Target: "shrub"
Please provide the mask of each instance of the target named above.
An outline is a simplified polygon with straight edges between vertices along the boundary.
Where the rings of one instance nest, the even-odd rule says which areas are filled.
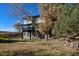
[[[56,23],[55,23],[53,28],[52,33],[59,37],[63,35],[64,34],[72,35],[73,34],[79,32],[79,13],[78,15],[79,11],[78,4],[72,4],[71,7],[67,6],[66,4],[65,9],[66,10],[62,10],[62,11],[59,15],[57,19],[58,19]],[[63,9],[64,9],[64,8],[63,7]]]

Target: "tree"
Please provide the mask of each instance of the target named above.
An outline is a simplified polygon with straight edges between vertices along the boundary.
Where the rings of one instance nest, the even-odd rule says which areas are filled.
[[[61,4],[57,4],[49,3],[51,4],[45,3],[47,4],[40,4],[41,18],[44,22],[40,24],[39,23],[40,32],[46,35],[46,39],[48,39],[48,38],[49,33],[51,38],[51,31],[53,24],[54,26],[55,21],[57,21],[57,19],[59,12],[60,7],[61,9]]]
[[[19,3],[20,4],[17,3],[13,3],[15,4],[10,4],[10,15],[12,16],[16,16],[14,17],[18,18],[19,22],[20,21],[19,23],[15,23],[14,26],[14,27],[20,31],[19,29],[21,24],[22,24],[23,20],[23,19],[27,21],[27,20],[31,20],[32,12],[31,10],[27,11],[26,10],[25,4]],[[30,16],[30,17],[29,18],[29,16]],[[17,20],[16,19],[16,21],[17,21]],[[22,22],[21,23],[21,21],[22,21]]]
[[[60,14],[59,14],[57,22],[56,22],[54,27],[53,28],[52,33],[56,35],[58,37],[63,36],[63,34],[69,35],[73,35],[75,33],[79,32],[79,13],[78,15],[79,11],[79,7],[78,6],[79,4],[63,4],[62,7],[64,8],[61,8],[62,13],[61,11]]]
[[[14,26],[17,31],[21,32],[21,24],[20,23],[16,23]]]
[[[10,4],[10,14],[13,16],[21,16],[19,17],[27,16],[31,16],[32,15],[32,11],[31,10],[27,11],[26,12],[26,8],[25,5],[27,4],[19,3],[13,3],[15,4]]]

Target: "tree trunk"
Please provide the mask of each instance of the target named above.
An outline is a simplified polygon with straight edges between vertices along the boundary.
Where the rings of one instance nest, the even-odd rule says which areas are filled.
[[[52,35],[51,31],[51,28],[50,27],[49,35],[50,39]]]

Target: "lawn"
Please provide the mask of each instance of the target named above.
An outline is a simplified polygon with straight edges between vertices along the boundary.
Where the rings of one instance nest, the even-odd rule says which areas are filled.
[[[40,40],[36,39],[38,40],[34,39],[34,41],[32,40],[28,40],[24,41],[26,40],[22,41],[22,40],[17,42],[9,43],[0,43],[0,55],[5,56],[64,56],[62,55],[68,56],[75,55],[79,55],[79,51],[78,53],[79,50],[75,50],[71,48],[67,47],[64,46],[64,41],[56,40],[47,40],[49,41],[42,39]]]
[[[8,40],[8,38],[6,37],[0,36],[0,40]]]

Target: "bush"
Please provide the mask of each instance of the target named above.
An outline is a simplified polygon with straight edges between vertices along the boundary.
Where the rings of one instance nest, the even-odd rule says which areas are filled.
[[[71,8],[67,6],[67,5],[65,9],[66,9],[66,11],[65,10],[62,11],[62,13],[60,13],[57,19],[58,19],[57,22],[55,23],[52,31],[53,34],[55,34],[56,36],[60,37],[60,36],[63,36],[63,34],[68,34],[68,35],[71,35],[75,33],[79,32],[79,14],[78,13],[79,13],[79,8],[78,8],[78,4],[73,4],[71,5]],[[64,9],[64,8],[63,9]]]

